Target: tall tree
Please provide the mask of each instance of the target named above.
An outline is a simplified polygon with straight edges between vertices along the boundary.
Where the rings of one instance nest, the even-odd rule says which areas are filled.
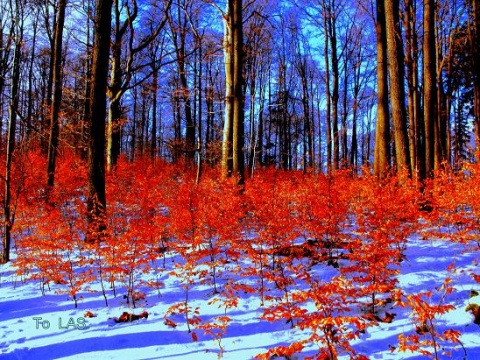
[[[438,168],[439,156],[437,153],[438,141],[438,128],[436,122],[436,67],[435,44],[435,0],[425,0],[423,9],[424,17],[423,26],[424,24],[423,49],[423,78],[424,88],[423,92],[424,112],[423,116],[425,132],[425,171],[427,176],[432,175],[433,170]]]
[[[391,108],[392,113],[393,133],[395,144],[395,157],[397,170],[410,172],[410,163],[405,104],[404,73],[404,56],[402,35],[400,30],[399,15],[399,0],[384,0],[386,27],[387,50]]]
[[[15,218],[15,212],[12,202],[12,169],[13,157],[16,145],[16,132],[19,101],[20,75],[20,71],[25,20],[24,15],[24,5],[21,1],[17,0],[9,2],[12,22],[11,31],[11,35],[13,38],[13,62],[11,67],[10,92],[7,141],[6,148],[6,153],[5,176],[3,180],[5,184],[5,188],[3,204],[4,218],[4,228],[3,251],[1,262],[6,264],[10,259],[11,233]]]
[[[243,64],[244,60],[243,45],[243,0],[233,0],[232,42],[234,58],[233,63],[234,97],[233,106],[233,140],[232,144],[233,150],[233,172],[238,178],[238,184],[242,185],[244,182],[244,168],[245,164],[244,151],[244,100],[243,87],[244,83],[243,74]]]
[[[425,178],[425,157],[421,154],[424,154],[424,130],[423,115],[421,105],[421,93],[419,83],[419,50],[417,28],[417,0],[405,0],[405,7],[404,24],[406,43],[406,52],[405,57],[407,74],[406,74],[408,94],[408,113],[410,146],[410,155],[412,170],[416,172],[421,178]]]
[[[338,12],[337,5],[335,0],[323,0],[322,4],[323,8],[324,24],[325,28],[324,29],[327,40],[330,44],[330,58],[331,74],[328,75],[326,81],[330,81],[330,75],[332,84],[331,89],[327,95],[330,99],[331,111],[331,128],[333,139],[333,169],[340,169],[340,145],[338,119],[339,119],[338,111],[339,101],[339,80],[340,75],[339,70],[339,58],[337,46],[337,10]]]
[[[243,0],[228,0],[226,12],[224,14],[224,47],[226,86],[225,114],[223,138],[222,143],[222,173],[223,177],[233,175],[238,177],[238,184],[243,186],[244,182],[244,110],[243,87],[244,82],[243,75]],[[228,161],[231,155],[232,161]]]
[[[53,94],[51,110],[49,144],[48,142],[47,176],[48,177],[47,184],[48,187],[53,187],[54,183],[59,131],[59,119],[60,107],[62,100],[62,59],[63,37],[63,33],[67,0],[58,0],[57,9],[56,23],[54,35],[53,74]]]
[[[105,146],[107,83],[109,64],[110,43],[112,10],[113,0],[96,0],[94,26],[95,32],[94,39],[92,65],[92,75],[90,99],[89,122],[88,157],[88,193],[87,206],[89,226],[89,232],[87,235],[87,241],[99,240],[106,229],[105,217],[106,205],[105,176]]]
[[[375,25],[376,37],[377,61],[377,115],[375,139],[374,172],[377,177],[382,178],[386,176],[390,166],[390,122],[389,113],[388,90],[388,72],[387,49],[386,26],[384,0],[376,0],[376,21]]]

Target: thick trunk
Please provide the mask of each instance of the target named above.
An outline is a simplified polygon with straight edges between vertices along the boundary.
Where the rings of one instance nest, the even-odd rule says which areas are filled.
[[[115,21],[114,28],[114,40],[112,46],[112,60],[110,82],[108,86],[109,108],[108,107],[106,156],[107,160],[107,171],[111,171],[116,165],[120,151],[120,121],[122,113],[121,108],[121,97],[123,92],[122,85],[122,74],[121,63],[123,38],[127,29],[128,21],[121,24],[120,5],[118,0],[114,0],[114,17]]]
[[[225,177],[232,175],[238,176],[238,184],[244,184],[244,128],[243,59],[243,12],[241,0],[229,0],[227,11],[225,15],[224,54],[226,82],[225,117],[222,147],[222,176]]]
[[[398,171],[406,171],[410,176],[410,163],[407,131],[405,101],[404,76],[404,63],[403,42],[400,30],[399,17],[399,0],[384,0],[386,24],[387,44],[388,68],[390,83],[390,95],[392,114],[393,129],[395,148],[396,165]]]
[[[385,13],[383,0],[377,0],[376,42],[377,54],[377,96],[378,100],[377,107],[377,116],[375,138],[374,171],[375,176],[382,178],[386,177],[390,166],[390,127],[389,114],[388,91],[388,73],[386,43],[386,32]]]
[[[105,218],[106,202],[105,179],[105,141],[106,119],[106,96],[108,72],[111,28],[111,20],[112,0],[97,0],[96,5],[95,30],[92,67],[92,77],[89,118],[89,126],[90,132],[88,146],[88,193],[87,206],[89,226],[89,232],[87,236],[87,241],[94,241],[100,239],[106,228]]]

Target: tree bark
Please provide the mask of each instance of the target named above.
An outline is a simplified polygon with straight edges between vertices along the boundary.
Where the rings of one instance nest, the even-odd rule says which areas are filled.
[[[244,82],[243,75],[243,15],[242,0],[229,0],[227,10],[224,16],[225,23],[224,46],[226,82],[225,117],[222,147],[222,174],[224,178],[231,175],[237,176],[237,183],[243,186],[245,178],[244,169],[245,164],[244,157],[244,111],[243,86]],[[231,165],[230,162],[230,153],[231,155]]]
[[[374,173],[378,178],[386,178],[390,167],[390,126],[389,113],[388,90],[388,71],[386,30],[384,0],[376,0],[376,9],[377,17],[375,26],[376,34],[377,64],[377,116],[375,138]]]
[[[5,178],[4,177],[5,189],[3,205],[4,215],[4,228],[3,251],[1,262],[5,263],[10,261],[11,233],[15,218],[15,213],[12,207],[12,184],[11,171],[16,142],[16,123],[19,100],[20,67],[21,57],[21,53],[23,41],[23,25],[24,27],[23,12],[18,8],[22,5],[17,0],[15,3],[15,10],[12,9],[12,16],[14,10],[17,22],[15,29],[12,33],[14,39],[14,46],[13,61],[11,71],[10,92],[9,115],[6,151]]]
[[[233,62],[233,58],[232,29],[233,17],[231,5],[232,0],[228,0],[227,6],[227,10],[224,16],[224,28],[223,47],[224,55],[225,77],[225,106],[223,132],[222,149],[222,157],[221,161],[222,177],[225,178],[229,177],[232,173],[233,168],[232,155],[232,144],[233,108],[234,89]]]
[[[50,131],[47,161],[47,186],[51,188],[54,186],[57,151],[59,134],[59,116],[62,99],[62,60],[63,38],[63,33],[67,0],[59,0],[57,10],[57,18],[54,35],[53,88],[53,95],[51,108]]]
[[[419,88],[418,59],[418,41],[416,21],[416,1],[412,0],[405,0],[405,7],[406,11],[404,24],[406,41],[406,62],[408,89],[408,113],[409,125],[410,147],[410,155],[412,171],[416,172],[420,178],[425,178],[424,139],[424,132],[423,115],[421,105],[421,97]]]
[[[435,159],[438,159],[437,150],[435,145],[438,141],[438,130],[436,130],[436,69],[434,20],[435,16],[435,0],[425,0],[423,9],[424,15],[423,57],[423,78],[424,88],[423,92],[425,137],[425,172],[427,177],[433,175],[433,170],[439,167]]]
[[[237,184],[244,185],[245,177],[244,132],[244,98],[243,87],[244,83],[243,74],[243,60],[244,56],[243,49],[243,0],[233,0],[233,35],[232,40],[234,55],[234,59],[233,63],[234,67],[234,102],[233,125],[233,174],[238,177]]]
[[[388,68],[390,83],[390,95],[392,114],[393,130],[395,146],[395,156],[397,171],[405,171],[409,176],[411,173],[407,130],[405,100],[404,77],[404,57],[402,36],[400,31],[399,16],[399,0],[384,0],[386,24],[387,44]]]
[[[90,99],[89,124],[90,132],[88,146],[88,193],[87,206],[89,227],[87,237],[87,241],[91,241],[100,240],[106,228],[106,219],[105,162],[105,141],[106,119],[106,96],[110,47],[112,0],[96,0],[96,14],[94,22],[95,31],[93,51],[91,92]]]

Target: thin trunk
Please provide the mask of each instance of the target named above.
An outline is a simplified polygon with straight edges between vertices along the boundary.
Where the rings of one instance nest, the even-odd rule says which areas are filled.
[[[434,17],[435,18],[435,0],[424,0],[424,25],[423,48],[423,77],[424,89],[423,93],[425,134],[425,169],[427,177],[433,175],[433,170],[439,168],[438,160],[438,156],[436,147],[438,132],[436,124],[436,67],[435,44]]]
[[[33,126],[32,122],[33,118],[34,96],[34,87],[33,83],[34,77],[34,62],[36,55],[36,48],[37,34],[38,28],[37,17],[32,25],[33,26],[32,43],[31,53],[29,65],[28,80],[28,101],[26,121],[26,140],[28,141],[31,136]],[[2,86],[0,84],[0,95],[2,91]],[[1,40],[0,42],[0,48],[2,47]],[[2,127],[0,122],[0,124],[0,130]],[[2,76],[0,73],[0,77]]]
[[[331,95],[332,117],[333,145],[333,163],[334,169],[340,169],[340,144],[338,122],[339,115],[338,114],[339,92],[339,60],[337,54],[337,48],[336,25],[335,16],[331,8],[328,17],[329,38],[331,46],[331,55],[332,77],[332,91]]]
[[[233,140],[232,145],[233,149],[232,153],[233,157],[233,174],[238,177],[237,183],[242,186],[245,180],[244,168],[245,164],[244,145],[244,99],[243,86],[244,82],[243,75],[243,61],[244,57],[243,50],[243,7],[242,0],[233,0],[233,19],[232,28],[233,64],[234,97],[233,126]]]
[[[233,69],[234,67],[233,60],[232,27],[233,20],[232,7],[232,0],[228,0],[227,10],[224,16],[224,30],[223,47],[224,55],[225,77],[225,109],[223,130],[222,151],[221,165],[222,173],[222,177],[225,178],[231,175],[233,166],[232,159],[232,128],[233,124],[234,82]]]
[[[48,148],[47,167],[47,185],[50,189],[54,186],[55,176],[56,162],[59,133],[59,116],[62,99],[62,60],[63,38],[63,32],[67,0],[58,0],[57,17],[54,36],[54,50],[53,73],[53,94],[51,110],[50,128],[50,132]]]
[[[153,159],[155,159],[157,151],[157,105],[158,99],[157,101],[158,89],[158,67],[154,64],[152,79],[152,121],[151,134],[150,157]]]
[[[474,115],[476,147],[476,158],[478,162],[480,158],[480,0],[472,0],[473,8],[474,36],[473,47],[474,91]]]
[[[418,174],[420,178],[425,178],[425,157],[419,155],[424,153],[424,134],[423,118],[421,110],[421,106],[419,89],[418,70],[418,39],[416,27],[416,2],[413,0],[406,0],[405,5],[406,13],[405,17],[406,47],[406,63],[408,88],[408,111],[409,125],[410,147],[410,155],[412,171]]]
[[[348,107],[348,91],[349,73],[350,69],[348,69],[348,61],[349,55],[344,56],[344,75],[343,98],[343,111],[341,119],[342,128],[340,133],[342,149],[341,152],[342,156],[341,157],[341,163],[342,167],[346,167],[348,164],[348,150],[347,129]]]
[[[20,65],[21,59],[21,52],[23,40],[23,19],[20,19],[19,1],[15,3],[15,9],[16,17],[20,23],[16,25],[16,30],[14,35],[15,39],[15,44],[13,58],[10,96],[8,129],[6,151],[5,179],[4,177],[5,188],[3,208],[4,212],[4,229],[3,250],[2,263],[10,262],[11,234],[15,218],[15,212],[12,206],[12,184],[11,171],[14,151],[16,144],[16,123],[19,100]]]
[[[325,75],[326,95],[327,93],[326,106],[326,118],[325,118],[327,137],[327,172],[329,173],[333,170],[332,161],[332,121],[331,106],[332,100],[330,82],[330,70],[329,47],[329,41],[325,41],[324,44]],[[328,36],[327,16],[324,10],[324,17],[323,22],[325,35]]]

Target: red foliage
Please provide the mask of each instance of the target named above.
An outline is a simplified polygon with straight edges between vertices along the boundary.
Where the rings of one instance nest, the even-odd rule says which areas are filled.
[[[286,323],[305,331],[305,339],[271,349],[258,357],[268,359],[275,355],[288,357],[300,352],[308,344],[317,344],[317,359],[332,359],[344,354],[354,358],[362,358],[350,344],[362,335],[369,326],[395,321],[395,312],[387,311],[386,304],[396,303],[409,309],[416,325],[424,334],[414,333],[400,338],[399,351],[412,350],[427,354],[424,347],[459,342],[459,334],[452,330],[438,334],[435,327],[436,317],[452,309],[448,304],[432,302],[432,293],[399,295],[397,278],[409,235],[420,230],[425,238],[436,236],[466,244],[469,249],[478,249],[480,206],[479,166],[468,166],[463,174],[444,173],[419,187],[416,183],[391,177],[381,182],[368,175],[368,169],[360,179],[340,171],[332,175],[282,171],[273,169],[258,170],[243,190],[217,178],[215,170],[207,170],[198,185],[194,175],[183,167],[139,157],[132,164],[122,157],[116,168],[107,174],[107,233],[103,242],[86,244],[85,163],[66,150],[59,157],[55,187],[47,192],[45,188],[45,160],[42,154],[28,153],[16,167],[15,177],[20,185],[15,198],[18,214],[14,230],[18,276],[39,281],[43,292],[51,286],[57,293],[66,293],[77,303],[93,281],[99,282],[107,306],[110,294],[107,290],[109,283],[116,297],[118,285],[123,287],[127,304],[147,301],[149,286],[160,292],[163,276],[175,277],[184,294],[165,314],[165,325],[179,329],[184,325],[192,332],[192,341],[198,341],[198,330],[216,341],[223,352],[221,341],[231,321],[229,311],[238,307],[241,297],[249,297],[259,302],[263,320]],[[207,305],[223,309],[224,314],[206,319],[192,300],[194,288],[209,299]],[[118,319],[132,319],[144,316],[125,313]],[[441,287],[447,296],[451,288],[450,283]],[[437,227],[447,228],[449,233],[433,231]],[[472,272],[473,277],[477,282],[480,276]]]

